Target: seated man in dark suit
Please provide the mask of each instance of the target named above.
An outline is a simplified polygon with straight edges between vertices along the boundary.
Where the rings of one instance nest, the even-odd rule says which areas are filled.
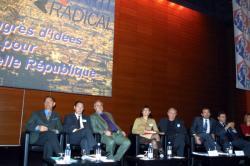
[[[91,121],[92,127],[94,132],[97,133],[101,134],[101,142],[105,144],[106,146],[106,151],[108,154],[108,158],[116,161],[120,161],[123,156],[128,149],[131,143],[129,139],[126,137],[126,133],[120,129],[120,128],[115,122],[111,114],[107,112],[104,112],[103,105],[102,101],[97,100],[94,104],[95,113],[91,115]],[[115,154],[114,154],[116,146],[117,145],[119,146]]]
[[[75,112],[70,114],[65,117],[64,124],[64,129],[66,133],[69,133],[69,143],[72,144],[76,144],[80,145],[81,149],[85,149],[86,153],[87,154],[91,153],[90,152],[96,144],[91,127],[90,118],[87,116],[83,115],[84,106],[83,102],[79,101],[76,101],[74,105],[74,108]]]
[[[223,112],[219,112],[217,117],[218,119],[217,127],[216,128],[216,132],[215,132],[219,139],[220,144],[223,145],[223,149],[226,150],[229,146],[229,142],[233,143],[232,144],[232,146],[236,147],[244,151],[245,155],[250,155],[250,142],[247,141],[241,138],[240,137],[235,128],[235,123],[233,122],[226,123],[226,114]]]
[[[191,133],[194,137],[197,144],[201,144],[203,143],[207,151],[210,150],[218,150],[222,149],[220,147],[215,141],[214,137],[215,137],[214,133],[215,133],[216,122],[214,119],[210,118],[210,110],[207,108],[203,108],[202,110],[201,117],[197,117],[195,118],[191,127]]]
[[[61,122],[59,115],[55,112],[54,113],[53,109],[56,103],[54,98],[50,96],[46,96],[44,102],[44,109],[40,111],[34,112],[32,114],[26,125],[26,129],[31,132],[30,139],[30,143],[33,144],[42,145],[44,146],[43,157],[45,159],[51,157],[53,154],[53,152],[58,153],[63,152],[59,143],[57,134],[63,130]]]
[[[160,121],[158,126],[159,126],[160,131],[164,132],[167,138],[167,142],[171,142],[173,146],[173,150],[175,151],[178,156],[184,156],[184,152],[185,140],[187,132],[183,122],[179,119],[176,118],[177,114],[177,110],[174,108],[170,108],[167,113],[168,117],[169,118],[162,118]]]

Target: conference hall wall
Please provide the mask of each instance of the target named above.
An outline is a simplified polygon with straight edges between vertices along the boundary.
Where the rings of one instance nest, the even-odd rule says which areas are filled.
[[[119,125],[127,132],[130,132],[134,119],[139,116],[141,109],[144,105],[150,105],[153,116],[157,121],[162,117],[166,116],[166,112],[169,107],[174,107],[178,109],[179,113],[179,117],[183,119],[188,127],[191,125],[193,117],[200,114],[200,110],[203,105],[211,108],[213,112],[226,108],[226,99],[224,97],[227,88],[226,83],[227,79],[222,73],[226,71],[223,65],[225,62],[223,49],[223,28],[211,17],[164,0],[116,0],[115,17],[114,56],[112,91],[112,97],[105,97],[78,95],[74,94],[55,92],[50,92],[35,90],[8,88],[4,87],[0,88],[0,145],[19,145],[22,131],[24,130],[26,121],[30,116],[32,111],[38,110],[43,108],[43,98],[48,95],[53,95],[56,99],[56,111],[60,113],[61,117],[73,111],[73,103],[77,100],[82,100],[85,104],[85,114],[89,114],[93,113],[93,102],[98,99],[103,101],[105,110],[111,112]]]

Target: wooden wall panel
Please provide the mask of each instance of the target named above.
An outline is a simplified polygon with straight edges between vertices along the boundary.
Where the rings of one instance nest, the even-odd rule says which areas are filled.
[[[219,25],[212,18],[192,10],[186,8],[182,8],[178,5],[171,6],[168,1],[148,0],[116,0],[115,32],[114,43],[113,88],[112,97],[108,97],[88,96],[53,92],[47,92],[32,90],[12,89],[0,88],[0,110],[1,118],[9,119],[10,117],[4,113],[14,111],[16,120],[20,115],[22,106],[24,111],[23,123],[25,123],[33,111],[43,108],[43,98],[47,95],[53,95],[56,99],[56,111],[60,113],[61,117],[73,111],[73,104],[75,100],[83,100],[85,103],[85,113],[89,115],[93,112],[93,102],[98,99],[103,100],[105,109],[113,114],[117,122],[125,131],[129,132],[135,118],[139,115],[141,109],[144,105],[148,105],[152,108],[153,117],[157,120],[166,115],[166,112],[169,107],[176,107],[179,111],[179,115],[186,123],[189,128],[194,116],[199,115],[202,106],[206,106],[211,107],[212,112],[227,108],[226,101],[223,97],[227,89],[223,87],[226,83],[226,80],[221,79],[221,73],[226,72],[226,67],[219,66],[224,50],[218,52],[219,46],[217,40],[223,41],[223,30],[218,29]],[[19,135],[19,131],[13,130],[13,134],[5,137],[0,137],[0,144],[14,143],[18,143]],[[4,131],[7,126],[1,120],[0,125],[0,136],[4,135]],[[19,122],[15,120],[14,124],[18,126]],[[222,35],[220,40],[217,35]],[[24,98],[24,105],[21,104]]]
[[[5,88],[1,88],[0,97],[0,145],[19,145],[20,136],[22,121],[22,107],[23,91],[18,89]]]

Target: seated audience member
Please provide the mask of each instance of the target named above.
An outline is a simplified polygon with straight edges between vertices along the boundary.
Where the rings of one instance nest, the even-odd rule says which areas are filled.
[[[179,156],[184,156],[185,139],[186,137],[187,132],[183,122],[179,119],[176,118],[177,114],[177,110],[174,108],[170,108],[167,113],[168,117],[169,118],[162,118],[160,121],[158,126],[159,126],[160,131],[164,132],[167,138],[167,142],[171,142],[171,143],[173,146],[173,151]]]
[[[250,113],[246,113],[248,114],[245,114],[244,119],[244,124],[241,124],[240,126],[242,134],[246,137],[250,137]]]
[[[215,131],[216,123],[217,123],[214,119],[210,118],[210,110],[207,108],[203,108],[202,110],[201,117],[197,117],[195,118],[191,127],[191,133],[194,137],[197,144],[201,144],[203,143],[207,151],[217,149],[215,150],[220,150],[220,146],[216,143],[214,137],[216,136],[214,135]]]
[[[30,143],[33,144],[42,145],[44,146],[43,155],[44,160],[53,156],[53,152],[57,154],[63,152],[59,143],[57,134],[63,130],[62,125],[58,113],[54,112],[53,109],[56,103],[54,98],[50,96],[46,96],[44,100],[44,109],[36,112],[33,112],[26,125],[26,129],[31,132],[30,135]]]
[[[142,109],[141,113],[141,117],[135,119],[132,130],[133,135],[134,134],[138,134],[140,135],[139,142],[143,144],[147,144],[152,143],[154,151],[154,154],[157,155],[159,150],[160,153],[163,153],[163,150],[161,146],[160,140],[159,131],[156,124],[155,120],[149,117],[151,113],[150,107],[146,106]]]
[[[102,101],[97,100],[94,104],[95,113],[91,115],[91,122],[94,133],[98,133],[101,134],[101,142],[105,144],[106,146],[106,151],[108,154],[108,158],[116,161],[120,161],[123,156],[128,149],[131,143],[129,139],[126,137],[126,133],[120,129],[120,128],[115,122],[111,114],[107,112],[104,112],[103,105]],[[116,145],[120,145],[116,152],[114,155]]]
[[[247,141],[239,137],[239,136],[235,128],[235,123],[233,122],[226,123],[226,114],[223,112],[219,112],[217,117],[218,121],[217,126],[215,132],[218,137],[220,144],[223,145],[223,149],[226,150],[229,146],[229,142],[231,142],[233,146],[238,148],[244,151],[245,155],[250,155],[250,142]]]
[[[91,129],[91,125],[90,118],[87,116],[83,115],[84,107],[84,106],[83,102],[79,101],[76,101],[74,105],[74,108],[75,112],[70,114],[65,117],[64,124],[64,128],[65,132],[69,134],[69,143],[72,144],[79,144],[82,150],[85,149],[86,153],[86,154],[90,154],[90,152],[96,144],[95,140],[93,136],[93,133]]]

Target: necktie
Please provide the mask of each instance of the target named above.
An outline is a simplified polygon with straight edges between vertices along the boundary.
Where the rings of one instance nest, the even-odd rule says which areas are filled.
[[[79,130],[81,126],[80,123],[80,116],[78,116],[77,122],[77,126]]]
[[[204,128],[204,132],[206,133],[207,131],[208,123],[206,118],[205,121],[203,128]]]
[[[51,115],[51,114],[52,113],[48,112],[46,117],[48,121],[50,119]]]
[[[104,119],[108,126],[109,130],[113,132],[117,132],[118,130],[118,128],[116,126],[111,120],[108,116],[109,115],[107,115],[104,113],[100,114],[100,116]]]

